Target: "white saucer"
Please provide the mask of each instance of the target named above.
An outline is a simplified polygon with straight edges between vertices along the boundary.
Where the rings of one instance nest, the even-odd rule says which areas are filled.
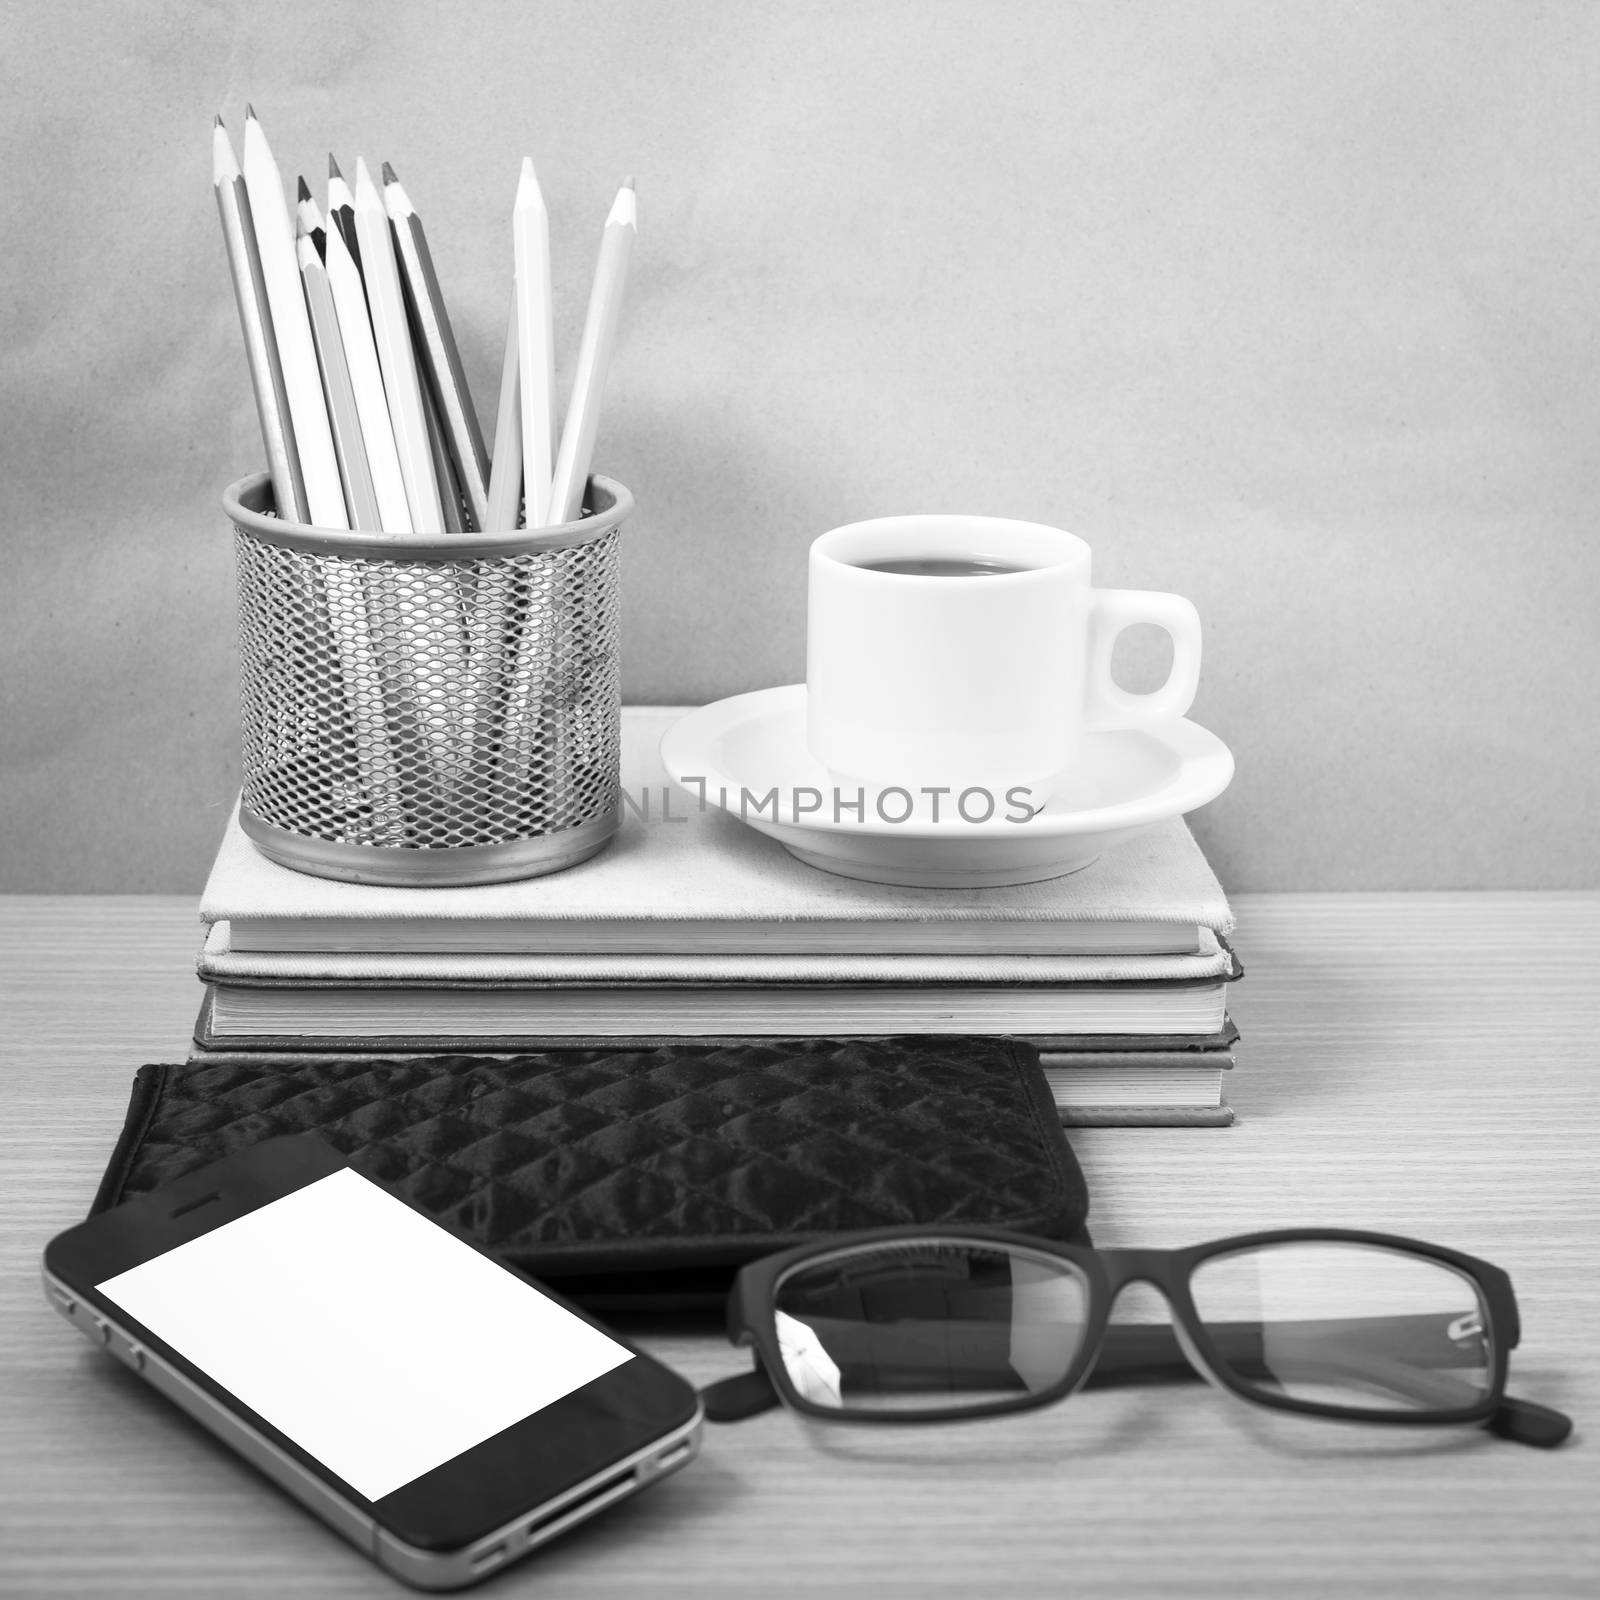
[[[1079,870],[1124,838],[1211,801],[1226,788],[1235,770],[1232,755],[1219,738],[1186,719],[1148,730],[1089,734],[1071,772],[1057,776],[1050,801],[1025,821],[1010,820],[1022,811],[997,795],[991,820],[969,822],[955,812],[952,796],[942,798],[939,820],[934,821],[927,796],[904,822],[881,819],[876,802],[882,797],[891,818],[904,808],[903,791],[866,792],[863,820],[843,806],[836,820],[833,799],[854,802],[858,786],[839,782],[809,752],[805,733],[806,690],[803,684],[737,695],[690,712],[667,731],[660,746],[666,771],[681,788],[775,838],[796,858],[831,873],[869,881],[930,887],[992,887],[1046,880]],[[969,814],[981,814],[987,795],[970,790]],[[812,790],[818,792],[821,808],[813,810]]]

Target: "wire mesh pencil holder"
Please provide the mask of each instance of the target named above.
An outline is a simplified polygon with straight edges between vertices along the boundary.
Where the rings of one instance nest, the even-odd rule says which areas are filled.
[[[275,517],[270,480],[264,473],[235,483],[223,497],[235,538],[244,773],[240,824],[264,855],[294,870],[356,882],[418,886],[475,884],[540,875],[576,864],[604,848],[618,825],[620,722],[618,551],[621,527],[634,507],[629,490],[610,479],[590,478],[585,516],[571,524],[512,533],[398,536],[317,529]]]

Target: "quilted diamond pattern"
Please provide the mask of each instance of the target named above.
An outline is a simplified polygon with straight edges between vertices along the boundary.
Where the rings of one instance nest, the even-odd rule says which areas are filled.
[[[316,1131],[350,1157],[355,1167],[529,1271],[557,1274],[727,1267],[818,1233],[904,1223],[985,1222],[1070,1238],[1087,1210],[1082,1178],[1062,1133],[1034,1051],[1007,1039],[921,1038],[749,1041],[732,1045],[567,1049],[505,1057],[450,1055],[412,1058],[265,1056],[142,1068],[127,1131],[97,1205],[143,1192],[241,1148],[280,1134]]]

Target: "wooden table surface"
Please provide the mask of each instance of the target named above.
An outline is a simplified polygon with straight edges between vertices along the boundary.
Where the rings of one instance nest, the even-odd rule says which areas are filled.
[[[1086,1391],[1063,1405],[1013,1418],[927,1429],[830,1429],[778,1412],[709,1432],[698,1463],[489,1582],[485,1595],[1296,1595],[1592,1595],[1600,1572],[1600,1204],[1600,895],[1241,895],[1236,942],[1247,972],[1233,999],[1243,1037],[1228,1092],[1240,1118],[1233,1130],[1076,1130],[1071,1137],[1089,1176],[1097,1243],[1171,1246],[1273,1225],[1352,1225],[1437,1240],[1502,1264],[1514,1277],[1524,1320],[1512,1391],[1570,1412],[1578,1432],[1552,1453],[1499,1442],[1480,1430],[1368,1430],[1262,1413],[1199,1384]],[[182,1059],[200,992],[191,968],[200,937],[192,899],[14,896],[0,901],[3,1043],[0,1179],[0,1593],[9,1596],[391,1596],[404,1591],[71,1330],[42,1301],[36,1265],[47,1238],[83,1217],[120,1125],[132,1070],[145,1060]],[[743,1359],[712,1333],[658,1329],[642,1340],[697,1382],[740,1369]]]

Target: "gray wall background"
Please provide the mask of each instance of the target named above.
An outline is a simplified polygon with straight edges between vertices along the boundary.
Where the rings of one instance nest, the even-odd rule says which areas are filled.
[[[1098,582],[1187,593],[1207,626],[1207,671],[1193,715],[1231,743],[1240,771],[1231,791],[1192,820],[1228,888],[1585,887],[1600,882],[1596,283],[1600,283],[1600,8],[1590,4],[1119,4],[823,3],[191,4],[4,5],[0,148],[8,192],[4,281],[1,887],[14,890],[197,891],[237,784],[230,549],[218,495],[262,456],[209,181],[209,123],[219,109],[237,138],[252,100],[289,183],[303,170],[321,192],[327,154],[392,161],[425,218],[480,410],[491,428],[511,269],[509,218],[521,155],[534,155],[550,207],[564,400],[602,219],[622,175],[638,176],[641,240],[597,463],[638,495],[626,552],[626,697],[691,702],[803,678],[804,555],[812,536],[847,519],[914,510],[969,510],[1058,522],[1094,543]]]

